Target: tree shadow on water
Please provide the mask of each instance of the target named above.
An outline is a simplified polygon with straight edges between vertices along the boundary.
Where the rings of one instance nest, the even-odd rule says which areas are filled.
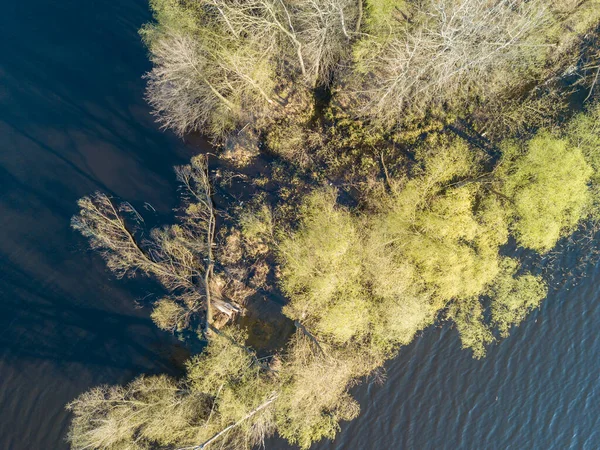
[[[4,351],[4,359],[35,359],[50,360],[56,363],[72,363],[120,369],[141,373],[149,371],[174,373],[178,371],[173,365],[173,352],[179,353],[175,339],[165,333],[159,332],[149,318],[133,310],[130,294],[122,289],[111,289],[106,293],[90,292],[83,305],[80,299],[73,299],[72,294],[54,286],[37,288],[36,281],[27,273],[2,261],[3,276],[0,280],[0,346]],[[109,294],[118,300],[124,311],[113,311],[92,307],[93,303],[102,304],[101,294]]]

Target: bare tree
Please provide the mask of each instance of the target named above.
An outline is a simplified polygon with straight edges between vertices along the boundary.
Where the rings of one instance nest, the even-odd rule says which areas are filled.
[[[305,81],[311,86],[320,79],[327,80],[332,69],[350,49],[350,41],[354,36],[359,14],[359,8],[356,0],[310,0],[306,1],[280,0],[204,0],[204,4],[209,5],[216,9],[225,29],[229,30],[233,38],[238,40],[247,35],[255,36],[255,43],[261,43],[271,59],[287,61],[291,65],[297,67]]]
[[[262,47],[256,44],[256,38],[241,39],[233,44],[226,36],[219,34],[208,34],[197,37],[177,32],[169,32],[157,39],[151,47],[151,57],[155,67],[148,73],[147,99],[163,127],[172,129],[181,136],[184,132],[201,130],[217,137],[225,131],[256,116],[261,116],[278,104],[273,93],[275,81],[273,68]]]
[[[527,2],[519,0],[429,0],[422,3],[413,14],[412,26],[405,22],[406,29],[395,34],[381,49],[372,60],[365,62],[365,78],[354,87],[354,94],[361,104],[363,114],[394,121],[411,108],[421,110],[433,104],[456,99],[463,96],[472,88],[498,89],[497,84],[515,84],[516,80],[498,80],[498,72],[508,71],[513,74],[515,69],[530,63],[531,52],[545,45],[538,42],[535,32],[547,20],[546,8],[542,2],[536,1]]]
[[[214,251],[215,245],[216,217],[214,208],[206,158],[198,155],[187,165],[176,168],[177,176],[184,188],[185,206],[181,224],[151,230],[149,238],[138,241],[132,227],[127,224],[126,218],[130,217],[130,223],[136,226],[142,219],[128,202],[117,206],[106,194],[96,193],[79,201],[80,211],[72,220],[72,226],[90,240],[91,247],[101,253],[110,269],[119,277],[141,273],[154,277],[174,294],[158,302],[153,313],[158,325],[166,329],[175,329],[180,323],[187,324],[191,315],[205,308],[206,329],[209,333],[213,318],[213,280],[215,261]],[[226,313],[230,317],[242,310],[219,296],[215,299],[217,309]]]
[[[236,38],[246,35],[254,36],[258,42],[275,43],[279,44],[279,53],[269,54],[273,58],[280,58],[285,56],[285,51],[281,52],[286,43],[291,45],[295,52],[297,58],[296,63],[299,67],[302,75],[306,76],[307,72],[303,50],[303,45],[298,35],[298,31],[294,25],[292,13],[288,4],[282,0],[204,0],[205,4],[214,6],[219,12],[225,24]],[[270,48],[271,52],[275,50],[274,46]]]
[[[332,72],[341,59],[347,56],[351,49],[351,42],[355,35],[355,28],[358,23],[359,13],[356,0],[309,0],[295,3],[294,17],[299,33],[299,38],[303,44],[303,52],[307,61],[309,78],[316,82],[320,80],[323,84],[327,83]]]
[[[191,262],[193,258],[188,250],[176,245],[177,237],[175,233],[164,230],[157,231],[154,235],[159,241],[149,241],[147,247],[140,244],[126,223],[124,216],[129,215],[134,223],[138,214],[129,203],[123,203],[116,206],[110,198],[104,194],[97,192],[91,196],[80,199],[78,204],[81,209],[79,215],[73,217],[71,224],[73,228],[79,231],[88,238],[92,248],[99,251],[107,262],[107,266],[119,277],[139,272],[156,277],[166,288],[173,290],[189,288],[193,286],[193,278],[198,272]],[[164,244],[165,248],[161,247],[160,242]]]
[[[300,78],[304,87],[312,88],[318,83],[328,83],[332,71],[342,58],[349,53],[359,15],[356,0],[198,0],[193,9],[194,26],[177,28],[173,23],[156,25],[145,30],[153,36],[148,42],[154,68],[146,75],[148,81],[147,99],[160,123],[180,135],[190,131],[201,131],[219,139],[227,131],[279,113],[287,100],[281,96],[290,95],[290,82]],[[190,6],[177,6],[184,9]]]

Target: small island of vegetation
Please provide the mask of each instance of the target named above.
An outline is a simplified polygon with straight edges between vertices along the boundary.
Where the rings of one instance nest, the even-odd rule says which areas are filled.
[[[303,449],[324,438],[333,439],[341,422],[355,418],[360,409],[349,390],[367,377],[383,379],[382,365],[425,328],[439,321],[453,322],[464,346],[480,359],[490,344],[508,335],[546,296],[550,288],[541,268],[562,240],[592,237],[600,217],[600,104],[594,95],[600,72],[600,0],[150,0],[155,19],[140,30],[154,67],[147,75],[147,98],[160,124],[183,137],[198,133],[212,140],[218,155],[199,155],[174,171],[182,188],[175,223],[145,231],[143,218],[133,205],[98,192],[82,199],[72,224],[104,258],[116,277],[144,275],[159,281],[162,290],[153,301],[151,317],[159,328],[202,343],[202,350],[188,359],[184,377],[142,376],[125,386],[101,386],[86,392],[68,405],[74,416],[68,439],[74,449],[251,449],[275,433]]]

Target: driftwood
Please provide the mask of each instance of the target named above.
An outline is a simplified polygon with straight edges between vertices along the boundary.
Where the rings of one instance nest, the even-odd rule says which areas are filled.
[[[243,311],[240,307],[232,303],[216,298],[212,300],[212,306],[219,311],[225,314],[230,318],[237,314],[239,314]]]

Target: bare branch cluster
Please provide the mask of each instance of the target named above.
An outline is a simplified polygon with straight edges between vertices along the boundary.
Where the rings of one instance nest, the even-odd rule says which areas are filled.
[[[206,331],[211,327],[213,309],[212,294],[215,284],[213,280],[215,258],[214,253],[216,220],[207,166],[205,157],[198,156],[192,159],[191,164],[176,168],[177,177],[184,189],[184,210],[181,224],[152,229],[148,238],[138,240],[134,229],[143,219],[129,203],[115,204],[106,194],[96,193],[79,201],[80,212],[72,220],[72,227],[88,238],[92,248],[102,254],[108,266],[118,277],[131,276],[139,273],[156,278],[172,295],[157,301],[153,315],[156,323],[163,329],[174,330],[187,326],[190,316],[202,308],[206,310]],[[239,308],[219,296],[216,300],[218,309],[231,315],[240,312]]]
[[[131,276],[138,272],[156,277],[164,286],[171,290],[193,286],[192,278],[197,270],[189,264],[192,258],[188,250],[176,244],[180,241],[177,230],[156,230],[153,234],[153,239],[140,243],[126,223],[125,217],[129,216],[136,225],[139,216],[130,204],[126,203],[115,205],[111,199],[103,193],[97,192],[91,196],[79,199],[80,214],[72,218],[71,225],[89,239],[90,245],[93,249],[99,251],[105,259],[109,268],[119,277],[127,275]]]
[[[308,72],[309,78],[315,82],[320,79],[324,84],[328,83],[336,67],[344,57],[348,56],[351,50],[351,43],[355,36],[355,29],[358,19],[358,2],[350,0],[310,0],[297,3],[297,7],[294,16],[299,32],[299,38],[303,45],[303,53],[309,64]]]
[[[419,110],[449,101],[453,101],[473,89],[487,89],[489,93],[504,86],[507,80],[496,79],[502,68],[517,75],[519,66],[525,67],[531,63],[531,53],[534,48],[544,47],[543,43],[537,42],[535,32],[547,20],[547,8],[539,1],[526,2],[519,0],[431,0],[422,3],[414,13],[414,26],[405,25],[405,30],[397,33],[384,44],[373,58],[364,62],[366,77],[354,88],[364,114],[389,121],[397,120],[410,109]]]
[[[174,31],[167,33],[152,45],[152,58],[155,66],[148,74],[147,99],[155,111],[156,116],[163,127],[172,129],[181,135],[187,131],[203,130],[217,136],[236,124],[264,114],[269,107],[275,104],[272,95],[274,84],[273,69],[259,53],[261,49],[256,49],[249,45],[239,45],[235,48],[227,47],[227,42],[218,37],[207,36],[200,39]]]
[[[154,37],[149,44],[154,67],[148,74],[147,98],[161,124],[181,135],[188,131],[203,131],[219,138],[227,130],[276,113],[286,104],[285,96],[289,94],[291,80],[299,77],[305,86],[312,87],[318,83],[328,83],[333,70],[343,56],[348,55],[358,15],[356,2],[351,0],[311,0],[307,2],[276,0],[201,0],[196,4],[194,31],[159,24],[155,26]]]

